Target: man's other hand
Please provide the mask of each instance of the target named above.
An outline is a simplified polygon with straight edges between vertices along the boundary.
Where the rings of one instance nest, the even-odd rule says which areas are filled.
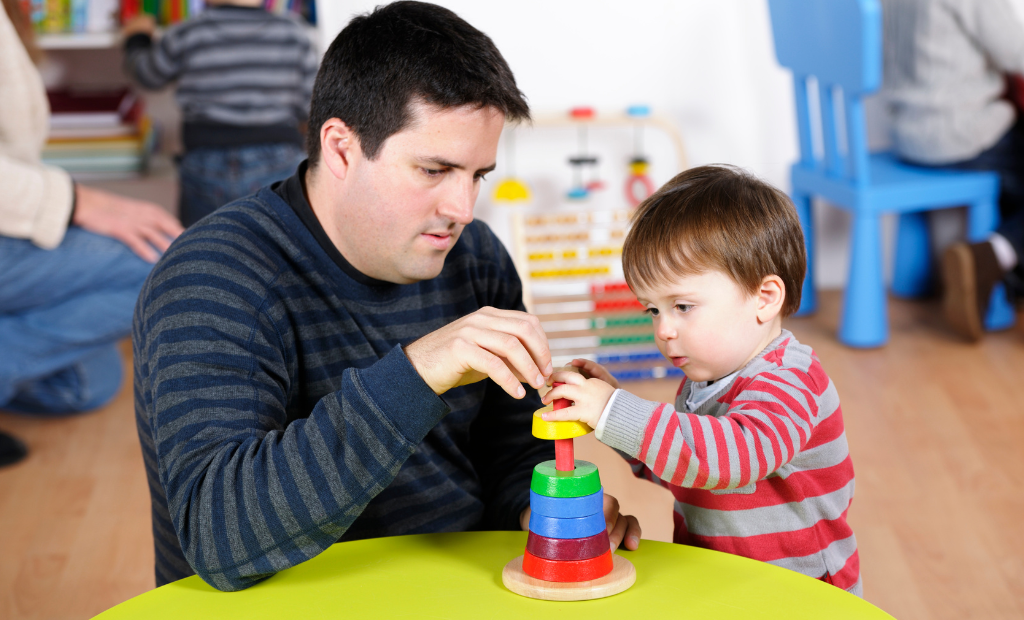
[[[489,377],[515,399],[522,398],[526,393],[521,383],[525,382],[536,388],[542,387],[553,369],[546,336],[537,317],[524,312],[484,307],[449,324],[421,338],[405,347],[405,352],[414,368],[435,393],[439,395],[454,387],[473,383]]]

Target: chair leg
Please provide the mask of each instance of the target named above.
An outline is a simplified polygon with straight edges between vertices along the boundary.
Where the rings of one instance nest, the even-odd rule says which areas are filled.
[[[814,313],[817,309],[817,301],[814,280],[814,239],[812,209],[812,196],[803,194],[794,194],[793,199],[804,236],[806,257],[806,270],[801,292],[801,303],[795,315],[800,316]]]
[[[849,278],[845,294],[839,328],[839,340],[848,346],[865,348],[883,346],[888,340],[887,310],[881,261],[880,224],[878,215],[854,211]]]
[[[969,242],[977,242],[985,240],[989,236],[991,232],[995,230],[999,223],[999,215],[996,199],[990,200],[982,200],[968,206],[967,238]]]
[[[892,293],[900,297],[915,298],[928,294],[932,288],[932,259],[929,239],[928,220],[927,212],[900,213],[898,224],[892,288]]]

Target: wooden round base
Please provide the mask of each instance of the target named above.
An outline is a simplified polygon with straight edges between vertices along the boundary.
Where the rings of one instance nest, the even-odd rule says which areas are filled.
[[[519,556],[507,563],[503,570],[502,581],[510,591],[529,598],[558,601],[569,601],[598,599],[614,595],[629,589],[636,581],[635,567],[626,559],[618,555],[613,555],[614,566],[612,572],[598,579],[582,582],[549,582],[534,578],[526,574],[522,568],[523,556]]]

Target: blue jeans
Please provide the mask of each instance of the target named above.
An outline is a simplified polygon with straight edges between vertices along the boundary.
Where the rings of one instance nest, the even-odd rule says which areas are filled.
[[[104,405],[117,394],[122,379],[122,361],[116,343],[130,334],[134,305],[151,266],[118,241],[71,226],[60,246],[52,250],[44,250],[25,240],[0,236],[0,409],[32,414],[61,414],[87,411]]]
[[[183,225],[188,227],[220,207],[234,200],[254,193],[260,188],[288,177],[294,173],[298,165],[306,156],[304,150],[295,144],[260,144],[233,148],[200,148],[188,152],[179,159],[179,177],[180,187],[179,214]]]

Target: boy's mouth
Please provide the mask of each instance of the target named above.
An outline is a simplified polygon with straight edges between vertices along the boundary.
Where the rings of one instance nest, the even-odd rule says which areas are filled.
[[[672,357],[671,360],[674,367],[680,368],[689,362],[689,358],[685,356],[680,357]]]

